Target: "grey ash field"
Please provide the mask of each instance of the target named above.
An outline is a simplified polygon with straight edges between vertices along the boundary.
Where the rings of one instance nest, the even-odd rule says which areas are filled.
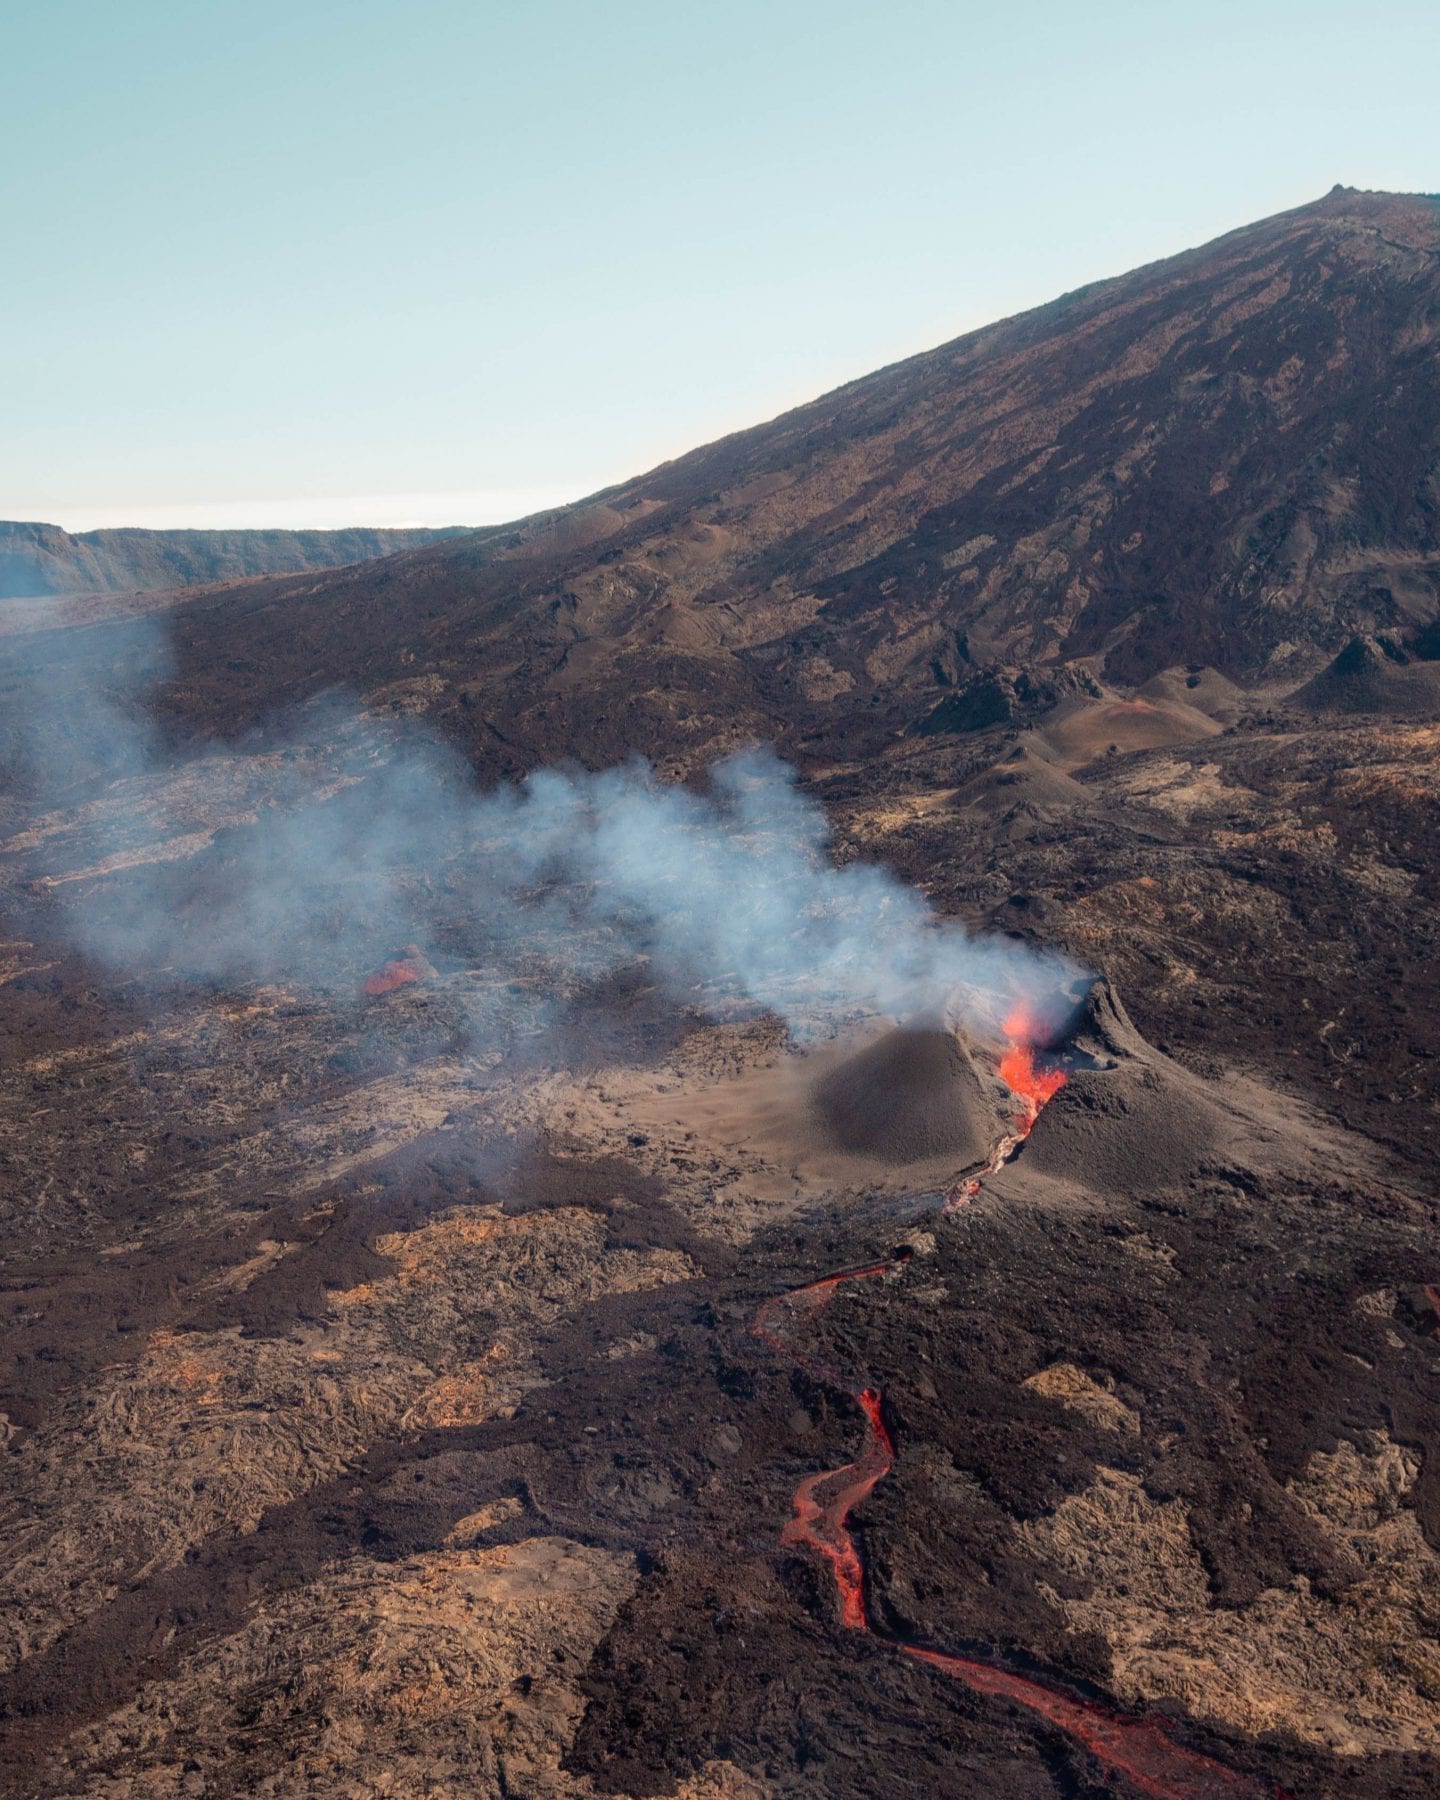
[[[0,619],[0,1193],[4,1304],[0,1786],[17,1795],[829,1796],[1174,1794],[1431,1795],[1440,1777],[1440,1280],[1435,1194],[1440,838],[1440,209],[1430,199],[1337,191],[1325,200],[947,346],[562,513],[349,567],[209,588],[6,604]],[[1057,1053],[1070,1076],[1012,1160],[957,1210],[940,1204],[1007,1127],[1011,1103],[983,1032],[951,1042],[857,1018],[803,1043],[766,1013],[663,981],[645,961],[492,964],[450,866],[405,868],[406,931],[388,913],[333,980],[303,981],[279,942],[249,978],[86,959],[68,922],[123,913],[141,883],[192,922],[215,912],[297,756],[293,723],[341,685],[374,732],[426,731],[482,789],[567,758],[597,770],[636,750],[696,788],[715,757],[755,738],[778,746],[829,819],[835,864],[885,863],[972,931],[1068,954],[1098,978]],[[127,665],[158,627],[174,660],[146,698],[158,750],[141,773],[75,765],[62,792],[27,774],[15,719],[40,670]],[[856,1460],[866,1426],[848,1373],[881,1392],[895,1464],[852,1511],[872,1631],[844,1630],[824,1559],[780,1537],[803,1481]],[[896,1652],[906,1642],[978,1659],[1189,1753],[1192,1786]],[[816,1311],[802,1361],[775,1354],[751,1327],[767,1301],[830,1273],[885,1262]],[[303,783],[361,816],[374,773],[342,733],[301,756]],[[423,976],[367,997],[365,977],[417,941]]]

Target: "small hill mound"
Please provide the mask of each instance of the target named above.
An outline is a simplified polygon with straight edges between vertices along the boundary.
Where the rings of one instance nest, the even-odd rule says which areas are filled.
[[[1223,728],[1198,708],[1175,700],[1154,700],[1137,697],[1128,699],[1109,698],[1093,703],[1068,707],[1046,723],[1038,734],[1070,767],[1082,767],[1110,753],[1127,753],[1193,743],[1218,734]]]
[[[1039,751],[1035,745],[1022,739],[1006,757],[956,790],[950,804],[955,809],[975,808],[1012,836],[1037,824],[1053,824],[1093,804],[1093,797],[1085,786]]]
[[[1440,711],[1440,663],[1412,661],[1406,651],[1390,638],[1357,634],[1322,672],[1293,693],[1290,702],[1315,712],[1406,717],[1427,716]]]
[[[823,1077],[811,1092],[812,1119],[831,1148],[891,1165],[902,1165],[945,1156],[959,1166],[980,1160],[987,1151],[997,1115],[997,1096],[953,1034],[941,1029],[898,1028],[860,1050]]]
[[[1076,1056],[1067,1084],[1042,1113],[1024,1151],[1026,1169],[1073,1181],[1101,1194],[1137,1195],[1180,1182],[1206,1162],[1222,1154],[1231,1133],[1231,1122],[1203,1082],[1146,1043],[1108,982],[1099,981],[1091,991],[1070,1047]]]
[[[1137,697],[1154,702],[1177,704],[1193,709],[1222,724],[1228,724],[1240,716],[1245,704],[1245,691],[1213,667],[1194,667],[1187,669],[1178,668],[1162,671],[1137,690]]]

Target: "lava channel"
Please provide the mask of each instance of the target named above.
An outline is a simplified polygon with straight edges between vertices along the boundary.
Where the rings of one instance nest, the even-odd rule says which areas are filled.
[[[998,1064],[998,1073],[1012,1091],[1016,1105],[1012,1129],[1000,1138],[983,1168],[977,1173],[957,1180],[946,1194],[943,1210],[949,1214],[977,1199],[983,1180],[1004,1166],[1030,1133],[1044,1106],[1066,1085],[1068,1077],[1062,1068],[1036,1069],[1032,1024],[1022,1006],[1016,1008],[1005,1021],[1004,1030],[1009,1043]]]
[[[792,1517],[781,1532],[782,1543],[810,1549],[828,1564],[834,1579],[841,1623],[847,1629],[880,1637],[869,1621],[863,1561],[849,1526],[850,1514],[893,1468],[897,1450],[885,1420],[882,1391],[867,1382],[857,1388],[835,1369],[797,1347],[794,1336],[810,1327],[841,1286],[850,1281],[883,1276],[909,1260],[908,1251],[892,1259],[836,1273],[763,1302],[753,1317],[751,1332],[768,1346],[856,1401],[866,1426],[860,1453],[852,1463],[805,1477],[794,1491]],[[1020,1705],[1070,1735],[1109,1769],[1155,1800],[1213,1800],[1271,1792],[1249,1778],[1177,1743],[1156,1720],[1130,1718],[1093,1702],[1077,1699],[999,1666],[885,1637],[900,1653],[959,1680],[977,1694]],[[1062,1071],[1037,1072],[1028,1043],[1013,1041],[1000,1068],[1022,1103],[1014,1132],[1003,1138],[983,1171],[990,1174],[1003,1165],[1029,1131],[1041,1109],[1066,1080]],[[967,1200],[979,1192],[979,1176],[952,1189],[945,1210],[964,1186]],[[1012,1040],[1020,1039],[1019,1021],[1010,1021]]]

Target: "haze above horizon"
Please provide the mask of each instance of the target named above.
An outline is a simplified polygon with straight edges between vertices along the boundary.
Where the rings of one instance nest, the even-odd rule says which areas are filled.
[[[1339,4],[1219,4],[1181,16],[1126,0],[1081,10],[1023,0],[1006,12],[928,0],[679,9],[633,0],[602,9],[548,0],[520,9],[384,0],[219,0],[204,8],[57,0],[9,23],[0,180],[12,259],[0,295],[0,515],[66,526],[483,524],[564,502],[977,326],[1347,185],[1404,190],[1440,188],[1431,83],[1440,58],[1440,10],[1408,0],[1384,0],[1361,16]]]

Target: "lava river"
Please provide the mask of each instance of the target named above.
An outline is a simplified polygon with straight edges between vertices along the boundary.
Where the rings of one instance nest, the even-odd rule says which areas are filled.
[[[809,1353],[800,1341],[834,1294],[849,1281],[883,1277],[908,1262],[908,1251],[891,1259],[833,1274],[764,1302],[752,1320],[752,1334],[832,1388],[855,1400],[864,1423],[864,1438],[856,1460],[835,1470],[816,1472],[800,1482],[793,1497],[793,1515],[781,1533],[782,1542],[816,1553],[830,1566],[842,1625],[849,1630],[873,1633],[866,1600],[864,1564],[848,1523],[851,1513],[892,1469],[897,1451],[885,1419],[883,1393],[867,1381],[857,1385],[839,1370]],[[1096,1703],[1076,1698],[988,1661],[955,1655],[890,1638],[897,1651],[963,1682],[975,1693],[1020,1705],[1072,1736],[1112,1772],[1158,1800],[1208,1800],[1273,1791],[1176,1742],[1158,1721],[1130,1718]],[[1003,1136],[981,1174],[956,1183],[946,1197],[945,1210],[952,1211],[978,1196],[982,1177],[1000,1169],[1028,1134],[1043,1107],[1066,1081],[1062,1069],[1037,1070],[1032,1046],[1021,1037],[1022,1022],[1014,1016],[1006,1025],[1012,1040],[999,1066],[1018,1103],[1013,1128]]]

